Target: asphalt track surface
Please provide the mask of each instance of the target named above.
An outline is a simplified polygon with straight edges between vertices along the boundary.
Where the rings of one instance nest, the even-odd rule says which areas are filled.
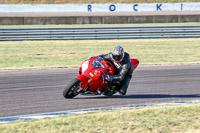
[[[62,91],[66,84],[76,77],[78,73],[78,69],[59,69],[37,70],[27,70],[5,71],[0,71],[0,117],[6,117],[29,114],[52,112],[73,110],[78,109],[84,109],[102,107],[122,105],[135,104],[159,103],[168,102],[182,101],[193,100],[200,100],[200,65],[178,65],[176,66],[140,66],[134,71],[133,76],[128,89],[127,95],[121,97],[118,93],[111,97],[102,96],[84,96],[80,95],[72,99],[64,99],[62,95]]]

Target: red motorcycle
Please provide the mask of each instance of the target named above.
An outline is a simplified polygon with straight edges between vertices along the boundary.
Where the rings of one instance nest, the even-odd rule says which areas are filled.
[[[107,95],[108,89],[108,82],[105,75],[115,75],[115,69],[113,65],[108,61],[106,61],[101,57],[97,56],[90,59],[85,60],[81,65],[79,69],[79,75],[74,79],[64,88],[63,92],[63,96],[66,98],[72,98],[78,95],[78,94],[87,95],[92,95],[90,94],[96,95],[100,95],[102,94]],[[137,59],[131,59],[132,67],[133,65],[133,70],[138,66],[139,62]]]

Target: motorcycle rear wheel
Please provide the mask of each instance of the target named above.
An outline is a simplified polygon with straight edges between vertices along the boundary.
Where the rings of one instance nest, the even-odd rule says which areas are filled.
[[[78,95],[80,93],[76,91],[80,88],[81,82],[81,81],[76,78],[74,79],[64,88],[63,92],[63,96],[67,99],[72,98]]]

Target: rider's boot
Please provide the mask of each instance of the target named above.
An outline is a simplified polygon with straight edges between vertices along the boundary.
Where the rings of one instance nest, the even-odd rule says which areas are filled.
[[[120,89],[119,91],[120,95],[125,95],[127,90],[123,89]]]

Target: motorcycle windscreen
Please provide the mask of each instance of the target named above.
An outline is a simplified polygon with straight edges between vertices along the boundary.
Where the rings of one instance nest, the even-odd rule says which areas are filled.
[[[105,61],[102,57],[100,57],[96,58],[92,63],[92,65],[95,69],[99,68],[103,68],[107,66],[104,65],[106,64]]]

